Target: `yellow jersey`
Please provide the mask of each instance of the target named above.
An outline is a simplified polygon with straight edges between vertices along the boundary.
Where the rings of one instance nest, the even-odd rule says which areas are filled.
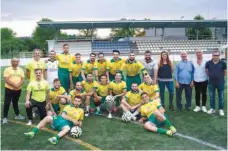
[[[29,78],[30,82],[36,79],[35,74],[35,69],[42,69],[42,71],[43,73],[46,69],[46,65],[44,61],[42,60],[37,61],[33,59],[31,59],[33,60],[26,65],[26,69],[29,70],[30,74],[30,80]],[[42,77],[43,79],[43,75],[42,73]]]
[[[63,95],[67,94],[64,88],[62,87],[58,88],[60,89],[56,89],[52,88],[49,92],[49,99],[50,99],[52,104],[58,104],[59,102],[59,100],[56,100],[56,96],[59,95]]]
[[[128,91],[125,96],[126,99],[129,105],[133,106],[137,105],[141,103],[141,93],[139,91],[135,92],[132,91]]]
[[[57,54],[56,56],[56,60],[60,61],[59,62],[58,68],[59,67],[60,68],[69,69],[69,67],[71,67],[72,62],[75,60],[75,56],[71,55],[72,54],[68,54],[60,53],[62,54]]]
[[[67,114],[67,116],[68,116],[72,119],[74,120],[81,121],[84,119],[84,113],[83,109],[82,109],[78,107],[77,108],[73,105],[66,105],[63,110],[63,112]]]
[[[145,117],[149,118],[155,111],[161,107],[161,105],[159,101],[155,100],[153,101],[151,100],[147,103],[146,103],[140,107],[141,116],[144,117]]]
[[[98,84],[97,88],[95,87],[94,86],[94,90],[95,88],[98,95],[103,97],[108,96],[109,89],[109,85],[108,84],[104,85],[102,84]]]
[[[138,61],[135,61],[131,63],[132,62],[126,61],[125,61],[121,67],[121,69],[120,69],[122,72],[125,71],[127,76],[135,76],[141,72],[146,72],[146,71],[142,63]]]
[[[79,91],[78,92],[75,88],[74,90],[70,91],[69,95],[71,96],[71,100],[74,100],[76,96],[80,96],[80,94],[85,94],[85,92],[83,90]]]
[[[82,62],[80,63],[76,63],[76,61],[72,61],[74,62],[72,63],[70,69],[69,67],[69,72],[73,73],[72,74],[72,76],[77,77],[80,75],[83,62],[82,64]]]
[[[158,85],[154,84],[156,85],[151,84],[153,83],[149,84],[149,85],[144,82],[139,85],[139,89],[143,91],[144,92],[145,92],[150,96],[148,97],[152,98],[156,96],[156,92],[160,92],[159,91]]]
[[[113,76],[114,74],[115,76],[116,72],[119,72],[122,65],[125,61],[125,59],[122,59],[120,58],[116,61],[113,59],[110,60],[107,65],[107,69]]]
[[[114,80],[115,81],[110,82],[109,85],[109,90],[113,90],[111,91],[116,95],[120,94],[124,91],[122,90],[127,90],[126,82],[122,81],[118,83]]]
[[[93,81],[89,83],[88,81],[82,81],[82,85],[86,93],[91,92],[93,92],[91,91],[95,88],[96,89],[98,84],[97,83],[96,81]]]
[[[27,87],[27,91],[30,91],[31,93],[31,99],[32,99],[38,102],[42,102],[46,101],[47,91],[49,90],[49,86],[48,81],[44,80],[39,81],[33,80],[35,81],[30,82]]]
[[[99,60],[97,61],[96,62],[98,73],[99,76],[104,75],[106,75],[106,71],[108,70],[108,66],[107,68],[108,63],[105,59],[104,62],[100,62]]]
[[[24,72],[22,68],[18,67],[17,68],[15,71],[13,68],[14,67],[9,67],[5,69],[4,72],[4,78],[8,78],[9,80],[10,81],[14,83],[15,84],[19,84],[24,77]],[[8,83],[5,83],[5,87],[12,90],[15,90],[13,86],[12,88],[12,86],[7,84]],[[18,90],[19,90],[22,88],[20,87]]]
[[[90,60],[87,60],[87,61],[83,63],[82,67],[82,71],[83,69],[85,74],[92,73],[93,73],[94,70],[97,70],[97,66],[96,61],[92,63]]]

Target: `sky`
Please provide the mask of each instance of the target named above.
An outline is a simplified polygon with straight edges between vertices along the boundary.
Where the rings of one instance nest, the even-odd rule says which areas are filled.
[[[114,20],[118,20],[122,18],[133,19],[141,19],[148,18],[152,20],[179,20],[183,16],[184,16],[183,20],[191,20],[196,15],[200,14],[206,19],[227,19],[227,0],[1,0],[1,27],[8,27],[12,29],[16,33],[18,37],[30,36],[37,25],[37,21],[38,21],[42,18],[48,18],[54,21],[97,21]],[[102,29],[98,31],[98,35],[102,37],[109,35],[110,30]],[[76,31],[68,30],[67,29],[66,33],[73,34],[77,33]]]

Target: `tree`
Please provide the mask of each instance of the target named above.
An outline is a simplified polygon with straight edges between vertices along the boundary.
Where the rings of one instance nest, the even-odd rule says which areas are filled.
[[[13,30],[9,28],[1,28],[1,41],[10,40],[14,39],[16,34],[17,33],[13,32]]]
[[[202,27],[204,28],[198,28],[198,39],[211,39],[212,35],[212,32],[210,28]],[[194,40],[197,39],[197,29],[195,28],[189,28],[188,30],[187,28],[187,33],[188,39]],[[200,16],[202,15],[198,15],[194,17],[194,20],[204,20],[204,17]]]
[[[55,31],[57,30],[53,28],[43,28],[39,26],[37,26],[33,32],[32,35],[34,41],[40,49],[45,50],[47,50],[48,46],[46,39],[47,40],[55,39],[54,38],[55,32],[57,36],[60,36],[60,30]],[[47,18],[44,18],[39,21],[41,22],[50,21],[48,22],[53,21]]]
[[[1,28],[1,51],[2,57],[11,57],[15,56],[19,57],[19,52],[22,51],[26,50],[29,48],[25,45],[24,41],[23,41],[18,38],[16,38],[16,34],[12,29],[8,28]]]
[[[97,38],[97,29],[81,29],[83,30],[79,30],[79,35],[78,33],[77,38],[83,38],[84,36],[84,38],[88,37],[92,37]]]

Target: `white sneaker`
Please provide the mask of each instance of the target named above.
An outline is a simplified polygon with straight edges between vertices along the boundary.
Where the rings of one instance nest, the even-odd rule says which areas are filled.
[[[211,108],[207,113],[210,114],[214,114],[215,112],[215,110]]]
[[[199,112],[201,110],[199,106],[196,106],[194,110],[192,111],[196,112]]]
[[[112,118],[112,114],[110,112],[108,115],[108,118]]]
[[[89,115],[89,111],[86,111],[85,114],[86,117],[90,116]]]
[[[32,120],[28,120],[30,121],[26,124],[28,125],[32,125]]]
[[[221,108],[219,111],[220,116],[224,116],[224,112]]]
[[[205,114],[207,111],[207,110],[205,106],[202,106],[202,110]]]
[[[3,124],[7,124],[8,123],[8,119],[6,118],[3,119]]]
[[[131,117],[133,121],[136,121],[137,118],[136,117],[132,115],[132,117]]]
[[[14,118],[17,120],[24,120],[25,118],[25,117],[19,114],[19,115]]]

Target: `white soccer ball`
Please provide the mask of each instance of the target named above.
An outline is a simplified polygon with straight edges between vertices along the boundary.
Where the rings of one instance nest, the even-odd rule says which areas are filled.
[[[126,113],[125,112],[122,116],[122,120],[126,122],[132,121],[131,120],[131,115],[130,115]]]
[[[75,138],[77,138],[82,135],[82,130],[79,126],[75,126],[71,128],[70,135]]]

